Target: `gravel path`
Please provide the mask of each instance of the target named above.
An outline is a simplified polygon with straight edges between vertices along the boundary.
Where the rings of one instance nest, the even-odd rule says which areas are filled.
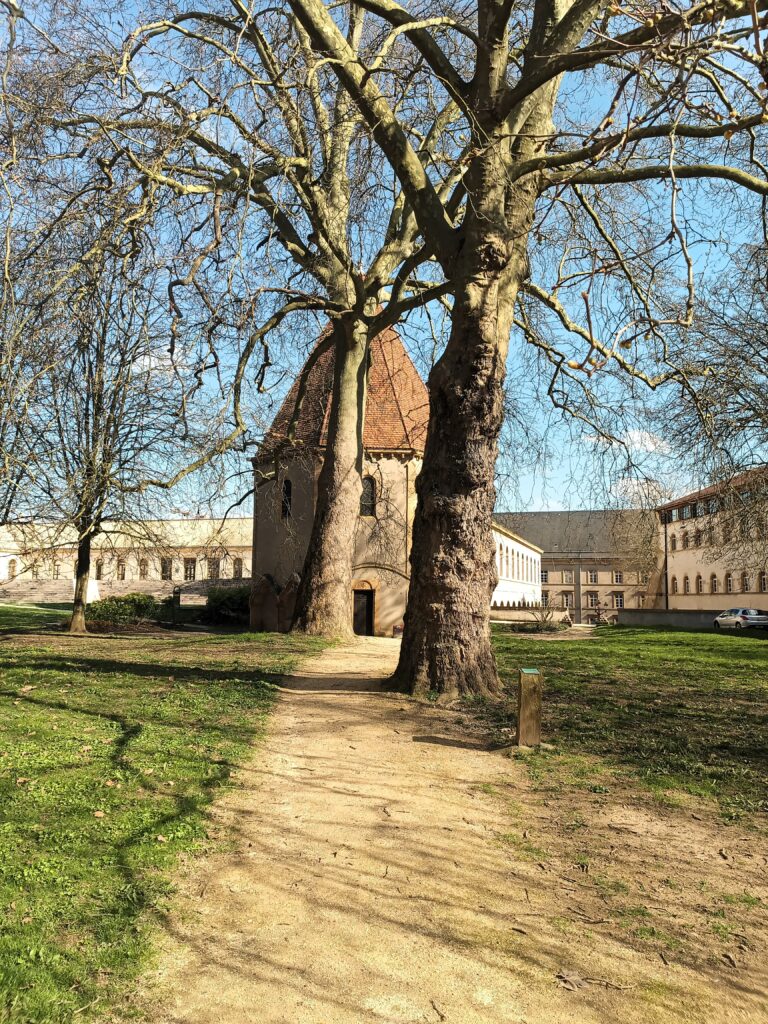
[[[716,982],[702,989],[702,977],[678,968],[672,972],[625,945],[574,938],[557,927],[565,898],[550,875],[503,840],[510,827],[510,809],[492,793],[493,783],[514,773],[514,764],[467,738],[458,714],[380,692],[379,680],[394,669],[397,641],[368,638],[309,660],[286,684],[266,743],[214,809],[216,832],[232,840],[226,852],[190,866],[190,877],[169,921],[161,964],[142,998],[151,1001],[150,1019],[170,1024],[359,1024],[382,1022],[577,1024],[677,1021],[684,1001],[687,1021],[752,1021],[749,1009],[711,1015],[718,1002]],[[594,981],[572,992],[558,984],[556,974],[564,970]]]

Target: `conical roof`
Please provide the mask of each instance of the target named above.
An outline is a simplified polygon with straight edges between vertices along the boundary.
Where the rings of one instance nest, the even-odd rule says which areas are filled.
[[[363,440],[366,451],[398,451],[423,453],[429,417],[429,401],[427,389],[405,349],[398,333],[392,328],[387,328],[372,339]],[[326,444],[334,370],[335,349],[331,348],[319,357],[309,373],[304,399],[298,416],[292,441],[288,440],[288,432],[294,413],[299,390],[299,378],[295,381],[280,408],[259,450],[259,460],[272,458],[284,448],[294,446],[324,448]]]

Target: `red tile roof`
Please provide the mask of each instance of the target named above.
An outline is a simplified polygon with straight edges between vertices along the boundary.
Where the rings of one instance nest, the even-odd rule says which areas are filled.
[[[429,400],[427,390],[396,331],[391,326],[372,339],[363,440],[366,451],[412,451],[423,453],[429,417]],[[332,348],[319,356],[307,379],[305,395],[298,416],[292,441],[287,436],[294,413],[299,390],[299,377],[293,384],[263,441],[259,451],[258,459],[272,458],[282,448],[297,445],[304,447],[322,447],[326,445],[334,367],[334,352]]]

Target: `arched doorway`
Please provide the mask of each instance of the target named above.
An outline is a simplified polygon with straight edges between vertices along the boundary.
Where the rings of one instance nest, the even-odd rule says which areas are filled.
[[[367,587],[356,587],[353,591],[353,630],[356,635],[370,636],[374,635],[375,611],[375,591],[369,586]]]

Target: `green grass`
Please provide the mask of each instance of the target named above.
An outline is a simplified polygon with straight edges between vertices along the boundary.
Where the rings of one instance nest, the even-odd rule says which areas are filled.
[[[293,666],[298,656],[320,647],[316,640],[243,634],[233,637],[199,635],[126,638],[6,637],[0,645],[0,1021],[4,1024],[62,1024],[83,1019],[118,1005],[128,982],[144,967],[151,952],[152,916],[166,906],[178,858],[206,841],[207,806],[260,738],[274,697],[274,681]]]
[[[59,625],[67,620],[71,614],[71,604],[62,604],[32,604],[28,605],[0,604],[0,631],[36,629]]]
[[[626,771],[639,780],[663,803],[674,804],[678,793],[715,800],[726,818],[768,809],[768,634],[740,635],[607,627],[597,630],[597,639],[539,641],[496,630],[494,642],[501,672],[513,693],[519,667],[537,667],[544,672],[544,738],[556,747],[525,756],[533,781],[547,789],[567,784],[596,792],[609,791]],[[507,706],[499,724],[509,726],[511,714]]]

